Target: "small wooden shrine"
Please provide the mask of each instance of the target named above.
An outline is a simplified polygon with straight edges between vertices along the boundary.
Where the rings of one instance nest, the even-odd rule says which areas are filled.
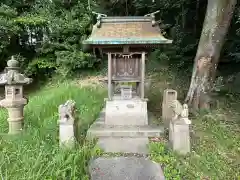
[[[105,17],[99,16],[97,23],[94,25],[91,36],[83,43],[86,44],[91,45],[92,48],[100,48],[103,52],[108,54],[108,99],[112,100],[116,92],[114,92],[116,86],[120,83],[125,84],[120,87],[122,87],[121,92],[127,92],[123,90],[125,89],[132,90],[132,93],[128,94],[131,96],[125,96],[125,98],[133,96],[137,96],[144,100],[144,90],[145,68],[146,53],[153,47],[155,47],[164,44],[169,44],[173,42],[165,38],[161,35],[161,31],[159,27],[155,22],[154,16],[113,17]],[[131,85],[135,85],[135,87],[131,87]]]
[[[110,17],[99,15],[97,19],[97,22],[94,26],[90,37],[82,43],[89,45],[93,48],[98,48],[108,55],[108,74],[107,78],[108,86],[108,98],[106,106],[106,123],[108,123],[110,118],[115,119],[114,121],[120,122],[119,118],[123,118],[124,114],[128,113],[128,118],[133,112],[136,115],[138,111],[147,111],[146,105],[140,105],[137,111],[133,110],[139,105],[129,105],[129,100],[136,101],[134,100],[145,102],[142,104],[146,104],[144,92],[145,68],[146,55],[151,48],[159,46],[163,44],[171,44],[172,40],[164,38],[158,25],[155,21],[154,13],[144,16]],[[111,107],[116,107],[118,103],[119,105],[118,111],[108,116],[108,112],[116,110]],[[144,112],[144,123],[141,124],[147,124],[147,112]],[[136,119],[140,118],[137,114]],[[110,102],[114,100],[114,104]],[[130,117],[134,120],[133,116]]]

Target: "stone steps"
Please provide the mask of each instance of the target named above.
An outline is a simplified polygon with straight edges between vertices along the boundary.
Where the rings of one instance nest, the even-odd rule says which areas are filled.
[[[128,137],[132,138],[133,137],[138,138],[155,137],[159,137],[163,134],[164,130],[162,127],[153,126],[147,125],[142,126],[124,125],[113,125],[99,124],[99,123],[91,126],[91,127],[88,131],[87,136],[90,137]]]
[[[115,124],[109,124],[105,121],[105,117],[106,109],[104,109],[100,112],[100,116],[97,119],[91,126],[88,130],[87,135],[87,139],[97,138],[98,140],[97,146],[104,150],[105,152],[110,153],[129,153],[142,154],[147,155],[148,151],[149,137],[161,137],[164,132],[164,128],[162,127],[151,125],[143,125],[140,121],[139,125],[131,125],[131,123],[128,124],[129,119],[118,119]],[[147,120],[151,122],[152,116],[148,115]],[[126,122],[122,125],[118,124],[120,120]]]

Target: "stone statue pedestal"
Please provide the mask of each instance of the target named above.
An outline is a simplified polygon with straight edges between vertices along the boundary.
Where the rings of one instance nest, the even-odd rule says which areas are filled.
[[[74,147],[75,143],[75,142],[74,125],[72,124],[68,124],[60,123],[59,132],[59,142],[60,146],[70,147]]]
[[[169,140],[173,150],[174,150],[182,154],[186,154],[186,153],[190,152],[190,141],[189,128],[189,124],[187,124],[184,120],[180,120],[176,122],[172,122],[172,120],[169,125]]]

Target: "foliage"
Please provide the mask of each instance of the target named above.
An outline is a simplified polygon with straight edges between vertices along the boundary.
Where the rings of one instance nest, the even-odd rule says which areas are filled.
[[[16,18],[17,13],[15,10],[6,5],[2,5],[1,7],[0,5],[0,55],[3,56],[5,55],[7,47],[10,45],[10,40],[11,36],[15,35],[19,32],[19,28],[14,21],[15,16]]]
[[[60,84],[48,84],[35,93],[30,94],[29,103],[26,107],[25,116],[25,132],[21,135],[13,137],[1,134],[0,143],[0,172],[2,179],[27,179],[31,180],[44,179],[88,179],[86,165],[94,153],[93,147],[95,142],[86,142],[85,139],[86,130],[88,127],[97,116],[101,109],[103,96],[105,95],[105,90],[99,89],[97,90],[90,87],[86,88],[80,88],[70,82],[64,82]],[[76,100],[77,114],[79,118],[78,125],[79,129],[78,138],[80,144],[77,145],[76,149],[68,150],[60,149],[58,141],[58,106],[69,99]],[[8,124],[6,119],[7,115],[5,110],[1,109],[0,114],[0,131],[6,133],[8,128]]]
[[[179,180],[181,179],[181,175],[180,171],[176,168],[178,161],[177,159],[171,151],[166,147],[164,143],[151,142],[149,148],[150,146],[150,153],[151,151],[150,157],[152,160],[160,164],[163,169],[164,177],[165,175],[166,180],[175,179],[175,180]]]
[[[51,2],[43,0],[39,0],[31,3],[27,11],[23,12],[19,11],[19,5],[13,4],[6,5],[7,3],[2,5],[0,9],[0,16],[1,26],[0,33],[4,34],[1,38],[0,55],[2,55],[1,62],[8,60],[5,58],[14,53],[19,53],[26,57],[26,61],[21,63],[24,63],[25,70],[30,75],[37,77],[44,75],[48,76],[57,70],[56,72],[64,72],[65,75],[69,75],[74,70],[87,67],[92,67],[94,64],[96,59],[87,53],[86,54],[82,52],[81,42],[90,32],[89,26],[91,23],[91,17],[87,11],[86,6],[86,1],[72,1],[66,4],[62,1],[55,1]],[[13,52],[9,47],[16,48]],[[15,41],[11,41],[14,35]]]
[[[150,155],[151,159],[161,164],[167,180],[178,179],[190,180],[201,179],[216,179],[223,180],[238,179],[240,175],[239,163],[240,161],[239,151],[240,141],[239,131],[240,99],[238,95],[232,93],[222,92],[221,82],[223,78],[219,77],[219,82],[215,87],[220,89],[222,96],[216,94],[218,101],[218,107],[208,112],[199,112],[195,114],[189,114],[192,121],[190,129],[191,143],[191,153],[185,156],[178,155],[176,152],[172,152],[168,145],[167,139],[161,138],[162,141],[158,142],[152,142],[150,145]],[[184,101],[180,100],[184,97],[188,87],[189,82],[187,82],[186,74],[180,72],[176,72],[173,66],[170,66],[167,71],[164,69],[162,64],[151,61],[150,62],[150,67],[158,68],[158,72],[153,72],[151,68],[147,70],[150,72],[152,84],[147,94],[149,100],[148,105],[148,109],[158,118],[154,119],[154,124],[162,124],[161,110],[161,106],[159,102],[162,102],[163,92],[166,89],[175,89],[178,93],[178,99],[182,102]]]
[[[231,37],[232,36],[226,44],[231,44],[225,48],[229,48],[229,57],[238,62],[240,61],[240,52],[239,54],[240,48],[239,42],[240,34],[240,6],[238,1],[238,6],[236,8],[236,12],[234,17],[233,17],[235,24],[231,29],[232,29],[229,34],[231,33]]]
[[[0,7],[0,69],[4,68],[6,60],[13,54],[21,54],[25,59],[22,65],[31,76],[40,77],[38,74],[49,76],[56,72],[64,76],[72,74],[77,70],[92,67],[97,63],[97,59],[88,55],[83,52],[82,41],[91,33],[92,24],[96,22],[96,17],[91,14],[88,8],[88,0],[73,0],[69,1],[55,0],[32,0],[24,1],[20,0],[12,1],[2,0]],[[176,1],[170,0],[155,1],[149,0],[128,1],[122,0],[113,0],[109,1],[101,0],[91,0],[91,10],[97,11],[109,15],[144,15],[157,10],[161,10],[156,16],[163,31],[162,32],[165,36],[173,40],[173,44],[168,46],[159,48],[168,57],[166,60],[168,64],[172,64],[179,68],[185,68],[192,67],[193,58],[194,58],[204,18],[207,1],[200,1],[194,2],[186,0],[180,0]],[[225,45],[222,59],[231,59],[235,61],[239,61],[239,16],[239,4],[238,4],[228,38]],[[30,70],[37,60],[41,61],[41,72],[38,67]],[[155,58],[160,58],[157,53]],[[42,63],[46,63],[45,67]]]
[[[239,131],[239,111],[240,113],[239,104],[239,96],[229,94],[227,98],[225,92],[223,98],[218,97],[219,103],[218,108],[210,112],[200,112],[194,115],[191,115],[192,124],[190,133],[191,137],[191,153],[185,156],[178,155],[176,152],[172,152],[164,138],[159,142],[154,142],[150,143],[150,155],[151,159],[161,164],[162,167],[167,180],[174,179],[194,180],[197,179],[236,179],[240,176],[239,161],[239,145],[240,140]],[[179,98],[181,100],[181,91],[186,85],[184,76],[179,74],[175,75],[184,81],[179,85],[174,78],[166,77],[165,72],[158,76],[154,74],[150,77],[153,77],[153,86],[148,94],[149,100],[148,106],[150,111],[153,112],[156,117],[162,117],[159,111],[160,105],[158,103],[162,101],[163,91],[164,89],[173,87],[178,90]],[[159,125],[160,118],[155,122]],[[164,81],[167,81],[166,86]]]
[[[31,76],[37,78],[35,79],[39,79],[42,78],[38,76],[41,76],[50,77],[53,71],[54,72],[56,69],[56,63],[54,59],[41,57],[39,58],[34,58],[27,66],[24,71],[27,76]]]

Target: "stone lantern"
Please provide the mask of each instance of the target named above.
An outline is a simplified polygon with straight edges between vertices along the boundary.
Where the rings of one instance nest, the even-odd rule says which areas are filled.
[[[28,102],[28,101],[23,95],[23,86],[32,82],[32,79],[27,77],[19,72],[20,68],[19,67],[19,62],[12,57],[7,63],[7,67],[5,69],[5,73],[1,74],[0,81],[0,85],[4,85],[5,87],[5,99],[1,100],[0,102],[0,106],[5,107],[8,111],[8,115],[9,115],[8,119],[9,127],[9,134],[15,134],[20,133],[23,128],[24,123],[23,118],[24,120],[23,113],[24,107]]]

